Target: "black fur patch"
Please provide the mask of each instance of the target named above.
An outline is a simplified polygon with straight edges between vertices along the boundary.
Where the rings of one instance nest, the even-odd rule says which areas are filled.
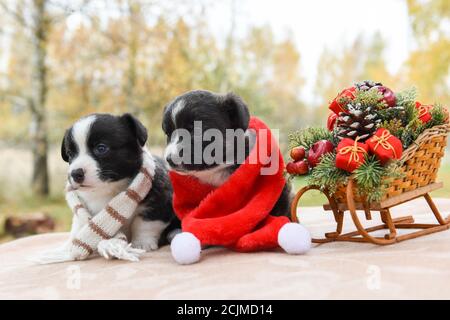
[[[61,146],[61,155],[63,159],[65,162],[69,162],[77,156],[79,151],[77,146],[73,138],[73,133],[72,135],[73,129],[71,128],[67,130],[66,130]]]
[[[248,127],[250,118],[248,108],[241,98],[233,94],[221,95],[202,90],[197,90],[189,92],[178,97],[165,107],[162,126],[169,142],[173,132],[177,129],[185,129],[190,133],[191,139],[191,155],[189,163],[182,163],[180,168],[177,169],[188,171],[197,171],[209,169],[217,166],[217,163],[212,164],[208,164],[203,161],[195,161],[194,145],[195,147],[194,128],[194,122],[197,121],[201,122],[202,136],[206,130],[211,129],[219,130],[225,139],[227,129],[241,129],[243,133]],[[184,105],[173,117],[173,112],[180,101]],[[202,141],[201,151],[203,151],[212,141]],[[225,163],[226,159],[226,146],[224,143],[223,148],[223,158],[220,163]],[[236,160],[236,153],[233,159]],[[245,139],[243,135],[241,139]]]
[[[96,118],[89,132],[87,145],[90,154],[96,161],[100,170],[99,174],[99,178],[104,181],[117,181],[126,178],[131,178],[135,176],[139,170],[142,164],[142,154],[140,142],[135,130],[130,126],[128,116],[118,117],[106,114],[96,115]],[[103,144],[109,148],[109,151],[103,155],[100,155],[95,152],[95,149],[99,144]]]

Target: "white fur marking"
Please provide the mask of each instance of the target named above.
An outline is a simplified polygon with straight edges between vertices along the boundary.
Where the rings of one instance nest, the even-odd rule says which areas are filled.
[[[130,182],[130,179],[123,179],[118,181],[112,182],[105,182],[99,181],[96,185],[91,188],[82,188],[77,190],[76,192],[86,205],[91,213],[95,215],[103,209],[104,209],[109,202],[118,194],[126,189]]]
[[[88,186],[98,184],[100,181],[98,177],[98,166],[96,161],[89,155],[88,150],[87,142],[90,130],[92,126],[96,119],[96,115],[93,115],[83,118],[74,124],[72,131],[73,138],[76,145],[78,149],[78,153],[76,157],[69,166],[69,177],[72,170],[83,169],[85,173],[85,180],[82,184]]]
[[[170,142],[167,146],[165,150],[164,156],[166,159],[170,156],[173,157],[177,155],[179,151],[179,141],[180,137],[176,129],[172,134]],[[185,103],[184,100],[179,100],[173,108],[171,112],[171,119],[174,124],[176,122],[176,118],[180,111],[185,107]]]
[[[171,114],[172,121],[175,123],[177,121],[175,121],[178,114],[185,106],[185,104],[184,100],[181,100],[177,102],[177,103],[174,107]]]
[[[172,157],[172,158],[178,154],[178,146],[179,136],[177,131],[175,130],[171,137],[170,143],[166,147],[164,155],[165,159],[169,158],[167,157]]]
[[[158,244],[160,237],[162,233],[169,223],[164,222],[160,220],[149,221],[145,221],[141,216],[136,216],[131,225],[132,244],[134,248],[142,249],[148,251],[158,250]]]
[[[179,174],[192,176],[196,178],[204,184],[208,184],[217,187],[221,186],[230,177],[230,173],[227,169],[230,165],[223,164],[218,166],[211,169],[203,170],[199,171],[183,172],[178,172]]]

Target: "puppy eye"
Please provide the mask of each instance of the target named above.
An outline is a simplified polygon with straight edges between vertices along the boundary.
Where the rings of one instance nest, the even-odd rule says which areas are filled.
[[[94,153],[97,155],[104,155],[109,151],[109,147],[104,144],[98,144],[94,149]]]

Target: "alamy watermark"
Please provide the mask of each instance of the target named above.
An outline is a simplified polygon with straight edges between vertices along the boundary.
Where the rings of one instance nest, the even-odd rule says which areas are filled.
[[[381,270],[379,266],[375,265],[369,265],[366,272],[368,276],[366,280],[366,284],[368,289],[371,290],[380,290],[381,288]]]
[[[77,290],[81,289],[81,279],[82,275],[81,273],[81,269],[79,265],[72,265],[66,268],[67,277],[66,284],[67,289],[72,290]]]

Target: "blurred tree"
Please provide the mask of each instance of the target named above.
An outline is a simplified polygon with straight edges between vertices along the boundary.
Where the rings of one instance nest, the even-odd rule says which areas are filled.
[[[232,85],[236,92],[241,95],[248,104],[252,114],[262,117],[273,128],[279,129],[285,133],[293,131],[303,126],[308,122],[307,109],[301,99],[301,89],[304,83],[300,70],[300,55],[292,40],[289,36],[282,40],[276,40],[270,26],[253,27],[246,36],[239,41],[235,61],[235,81]],[[287,143],[287,133],[279,136],[283,148]]]
[[[252,28],[245,37],[237,38],[234,29],[237,3],[231,1],[232,18],[230,30],[223,47],[211,32],[206,14],[207,6],[203,6],[200,12],[181,18],[178,11],[163,10],[165,3],[160,1],[126,0],[89,0],[81,9],[63,7],[64,16],[55,20],[56,2],[52,2],[51,18],[52,31],[46,34],[46,71],[47,83],[46,100],[50,141],[59,143],[65,128],[82,115],[94,112],[135,112],[149,129],[149,142],[154,145],[164,143],[164,137],[160,126],[163,107],[176,96],[189,90],[201,88],[219,92],[234,91],[244,97],[253,113],[263,117],[276,128],[292,130],[302,125],[298,119],[304,119],[305,107],[301,101],[299,89],[304,82],[300,74],[300,55],[291,38],[277,40],[269,27]],[[25,80],[31,62],[27,55],[30,49],[24,47],[25,41],[17,36],[18,41],[12,44],[9,66],[9,81],[19,83],[20,92],[25,92],[28,84]],[[286,113],[293,114],[286,120]]]
[[[386,85],[390,86],[394,81],[392,80],[392,76],[388,71],[386,67],[386,62],[384,56],[384,52],[386,47],[385,42],[380,33],[375,33],[371,42],[367,45],[364,64],[363,67],[362,74],[360,75],[360,79],[371,79],[382,82]]]
[[[440,38],[449,36],[448,31],[448,25],[446,26],[450,18],[450,2],[447,0],[407,0],[408,10],[411,20],[413,30],[417,38],[418,42],[425,44]]]
[[[139,41],[139,28],[143,25],[141,11],[142,7],[138,1],[131,0],[127,0],[128,14],[128,27],[129,31],[127,35],[128,63],[125,90],[125,98],[128,111],[138,116],[139,110],[134,95],[137,79],[137,57],[140,44]]]
[[[219,86],[221,92],[228,92],[231,88],[231,83],[233,83],[233,74],[232,70],[235,62],[235,35],[236,23],[237,7],[236,0],[230,0],[230,15],[231,19],[229,32],[226,39],[226,45],[224,51],[223,58],[220,62],[223,67],[223,72],[220,78],[220,88]]]
[[[419,97],[426,103],[440,102],[449,105],[450,103],[450,92],[449,88],[450,84],[450,34],[449,30],[450,18],[450,1],[446,0],[407,0],[408,8],[411,19],[411,24],[416,42],[416,48],[411,54],[407,62],[403,71],[403,81],[410,85],[416,85],[419,89]]]
[[[346,47],[340,52],[334,52],[326,47],[319,58],[315,89],[316,95],[319,99],[318,102],[317,111],[314,116],[314,122],[323,124],[324,120],[329,112],[327,108],[328,102],[332,100],[342,89],[351,86],[355,81],[359,80],[364,68],[365,63],[361,60],[365,55],[365,46],[361,37],[357,37],[350,46]]]
[[[0,5],[4,12],[10,16],[17,24],[24,28],[31,44],[30,56],[31,77],[29,83],[29,90],[21,90],[19,97],[30,110],[31,114],[31,145],[33,156],[32,190],[37,195],[45,196],[49,194],[49,179],[47,157],[48,148],[47,125],[47,115],[46,104],[48,84],[47,79],[47,67],[46,63],[48,34],[50,27],[50,19],[47,10],[47,0],[32,0],[26,5],[22,2],[17,2],[14,6],[9,2],[0,2]]]
[[[356,82],[363,80],[370,79],[383,82],[387,86],[395,87],[395,78],[387,71],[384,56],[385,42],[380,33],[375,33],[366,43],[361,36],[357,37],[351,45],[343,48],[341,52],[337,53],[325,48],[319,60],[316,82],[316,93],[319,98],[314,118],[314,122],[323,124],[329,112],[327,108],[328,102],[332,100],[340,91],[352,85]]]
[[[48,88],[46,58],[47,52],[47,42],[50,26],[50,22],[46,8],[46,0],[33,0],[32,21],[31,40],[32,44],[31,61],[32,68],[31,95],[30,105],[32,117],[31,129],[32,139],[33,166],[32,189],[35,194],[42,195],[49,195],[49,179],[47,154],[48,150],[47,129],[47,112],[46,108],[47,90]]]

